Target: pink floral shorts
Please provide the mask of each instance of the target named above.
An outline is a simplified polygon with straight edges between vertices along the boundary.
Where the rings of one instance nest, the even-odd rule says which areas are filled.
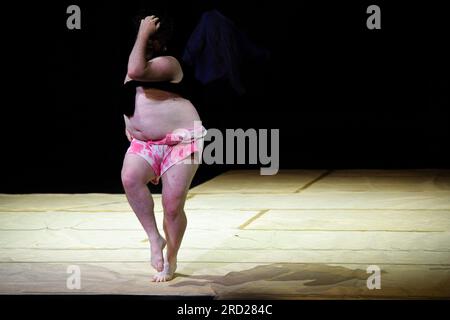
[[[206,130],[203,126],[193,129],[178,129],[173,132],[166,135],[166,137],[160,140],[153,140],[143,141],[133,138],[129,147],[126,153],[139,155],[150,164],[156,176],[151,182],[154,184],[158,184],[160,177],[172,166],[180,162],[191,163],[199,163],[203,149],[203,139],[206,134]],[[195,155],[194,160],[190,155]]]

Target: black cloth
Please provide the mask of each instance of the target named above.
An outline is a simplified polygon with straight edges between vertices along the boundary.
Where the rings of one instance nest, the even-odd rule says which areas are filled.
[[[197,80],[202,85],[206,85],[216,80],[224,80],[228,82],[236,94],[241,95],[246,92],[241,78],[242,74],[243,63],[247,61],[260,62],[269,60],[269,52],[254,45],[243,32],[238,29],[233,22],[216,10],[211,10],[202,14],[201,19],[192,33],[186,45],[180,62],[184,75],[183,80],[177,84],[166,82],[154,82],[130,81],[125,84],[122,92],[121,109],[125,115],[130,117],[134,114],[136,87],[153,88],[176,93],[188,99],[192,97],[192,79]]]
[[[185,48],[182,59],[185,64],[193,68],[195,78],[204,85],[216,80],[227,80],[236,93],[240,95],[246,92],[241,77],[243,62],[250,60],[253,61],[266,61],[269,57],[268,51],[263,49],[258,48],[250,41],[246,35],[237,28],[233,22],[216,10],[212,10],[204,13],[189,39]]]

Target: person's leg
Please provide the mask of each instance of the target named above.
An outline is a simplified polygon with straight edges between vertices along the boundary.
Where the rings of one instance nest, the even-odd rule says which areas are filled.
[[[163,269],[163,256],[162,251],[166,243],[164,239],[159,233],[155,219],[154,212],[154,202],[147,185],[150,180],[155,178],[155,174],[148,162],[138,155],[127,153],[124,160],[121,176],[126,195],[129,203],[139,220],[148,236],[151,246],[151,264],[160,273]]]
[[[162,193],[162,200],[164,211],[164,221],[163,225],[167,243],[167,250],[165,260],[164,271],[154,276],[153,281],[159,282],[171,280],[176,269],[177,257],[178,251],[180,247],[187,224],[187,219],[184,210],[184,206],[189,187],[198,168],[198,164],[188,164],[179,162],[168,169],[161,177],[163,186]]]

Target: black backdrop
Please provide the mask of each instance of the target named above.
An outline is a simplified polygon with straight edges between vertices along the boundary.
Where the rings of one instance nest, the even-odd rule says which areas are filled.
[[[281,1],[107,1],[15,1],[4,13],[9,18],[3,29],[5,46],[2,129],[3,174],[0,192],[121,192],[120,171],[123,155],[127,147],[122,117],[117,106],[118,94],[126,68],[127,57],[135,36],[131,19],[142,7],[165,7],[176,20],[176,32],[173,49],[180,51],[204,9],[216,8],[231,19],[258,45],[269,50],[271,54],[270,62],[262,66],[248,65],[243,75],[247,93],[240,97],[226,95],[226,84],[216,82],[198,93],[194,101],[207,128],[280,128],[280,168],[448,168],[450,163],[446,150],[450,136],[449,124],[448,13],[442,5],[432,1],[413,2],[409,1]],[[382,14],[382,30],[366,29],[366,7],[371,4],[380,5]],[[66,9],[71,3],[81,6],[82,30],[67,30],[66,25]],[[203,165],[193,183],[198,183],[228,169],[247,166]]]

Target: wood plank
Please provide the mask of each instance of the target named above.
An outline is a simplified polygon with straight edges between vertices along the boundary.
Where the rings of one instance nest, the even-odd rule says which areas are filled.
[[[371,231],[414,231],[418,232],[437,231],[450,231],[450,211],[441,211],[425,210],[421,211],[407,210],[400,211],[396,210],[313,210],[304,209],[306,210],[270,210],[247,226],[245,230],[280,230],[303,231]]]
[[[9,230],[0,231],[0,249],[29,248],[56,249],[54,250],[67,249],[96,249],[145,248],[149,247],[147,236],[143,230],[127,230],[123,231],[117,230],[75,230],[71,229],[55,230],[46,230],[7,231]],[[197,247],[206,248],[216,247],[227,238],[233,237],[236,231],[232,229],[210,230],[193,230],[187,229],[184,240],[184,244],[188,247]]]
[[[367,249],[363,250],[338,250],[334,249],[324,250],[305,249],[283,250],[267,248],[263,250],[233,249],[227,248],[202,249],[183,246],[179,254],[179,262],[192,264],[203,263],[236,264],[253,263],[263,264],[272,263],[305,263],[382,265],[387,264],[450,266],[449,252],[431,251],[418,251],[374,250]],[[52,262],[58,262],[70,264],[102,262],[144,262],[149,263],[150,253],[148,248],[124,249],[68,249],[58,250],[25,248],[27,249],[0,249],[0,263],[25,262],[31,263]]]
[[[235,171],[229,171],[211,180],[191,189],[189,193],[196,194],[212,194],[235,193],[293,193],[318,177],[326,171],[322,170],[280,170],[276,175],[270,176],[262,176],[258,170],[237,170]]]
[[[93,193],[89,194],[24,194],[18,195],[0,194],[0,211],[12,212],[17,211],[61,211],[65,209],[78,209],[114,203],[117,202],[126,203],[125,195],[121,194],[114,195],[112,194],[98,194]]]
[[[427,174],[423,172],[394,172],[386,173],[385,171],[377,173],[369,170],[363,171],[357,171],[357,174],[346,171],[337,170],[332,172],[328,175],[310,187],[308,191],[332,192],[338,190],[341,192],[359,192],[363,191],[380,192],[386,192],[390,191],[397,192],[412,192],[435,191],[450,191],[450,171],[432,171]]]
[[[0,230],[18,230],[16,231],[47,229],[55,230],[71,228],[77,230],[143,230],[134,213],[131,211],[119,212],[17,212],[4,212],[0,214]],[[186,213],[188,218],[189,228],[196,229],[212,229],[235,228],[258,213],[258,211],[228,210],[188,210]],[[162,225],[163,211],[156,211],[155,216],[159,224]]]
[[[11,264],[0,264],[0,292],[11,294],[36,293],[64,293],[125,294],[213,296],[220,299],[265,298],[272,299],[357,298],[409,298],[413,297],[440,298],[449,296],[449,268],[436,267],[432,265],[415,266],[395,265],[382,265],[381,290],[368,290],[366,280],[369,275],[366,271],[367,265],[326,264],[221,264],[211,263],[180,264],[178,277],[169,283],[157,284],[149,282],[152,272],[147,263],[111,263],[79,264],[82,276],[81,290],[71,291],[66,288],[67,272],[67,264],[45,263],[13,263]]]
[[[254,210],[277,209],[383,209],[438,210],[450,210],[450,192],[445,191],[435,192],[350,192],[312,192],[307,189],[302,192],[297,194],[213,194],[200,194],[196,195],[186,203],[186,209],[229,209]]]
[[[411,232],[345,231],[340,232],[328,231],[310,231],[294,232],[270,230],[271,231],[222,229],[218,230],[187,230],[183,244],[186,249],[213,249],[220,248],[224,249],[261,250],[267,249],[290,250],[288,254],[296,250],[369,250],[410,251],[423,250],[448,252],[450,262],[450,232]],[[58,230],[4,231],[0,231],[0,249],[31,248],[53,249],[57,250],[66,249],[93,249],[148,248],[148,243],[144,231],[90,230],[79,230],[66,229]]]

